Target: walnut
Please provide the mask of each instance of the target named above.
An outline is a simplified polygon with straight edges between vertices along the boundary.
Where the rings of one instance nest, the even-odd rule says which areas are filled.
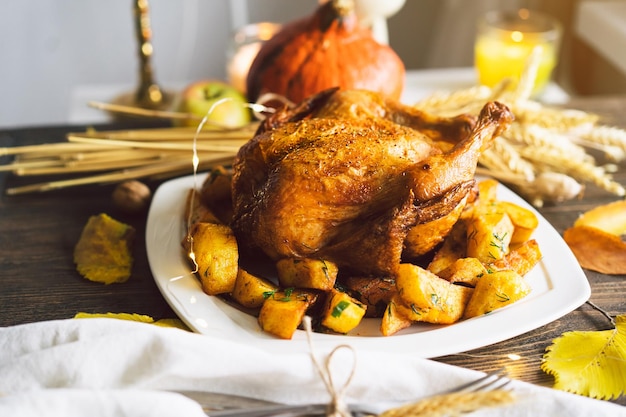
[[[130,180],[119,184],[113,192],[112,197],[114,204],[119,208],[129,213],[137,213],[145,211],[147,208],[151,199],[151,190],[144,183],[134,180]]]

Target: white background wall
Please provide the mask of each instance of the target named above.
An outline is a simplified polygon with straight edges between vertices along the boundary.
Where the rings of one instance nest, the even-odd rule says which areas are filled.
[[[126,85],[131,89],[136,84],[138,67],[133,17],[133,0],[1,0],[0,5],[0,127],[37,124],[64,123],[68,120],[72,96],[86,86]],[[154,49],[153,63],[158,82],[165,87],[208,77],[225,78],[225,50],[233,25],[239,22],[264,20],[285,21],[302,16],[304,11],[313,10],[317,3],[313,0],[253,0],[248,8],[249,16],[232,16],[233,9],[239,12],[246,10],[246,2],[238,0],[149,0]]]
[[[73,105],[80,99],[106,100],[102,93],[113,86],[122,91],[135,89],[139,77],[133,17],[133,0],[0,0],[0,128],[28,125],[59,124],[72,122]],[[234,28],[246,22],[271,21],[282,23],[312,13],[319,0],[149,0],[154,49],[153,63],[157,80],[164,88],[176,88],[189,82],[204,78],[225,78],[225,48]],[[476,19],[489,9],[526,7],[543,9],[553,13],[572,9],[577,0],[407,0],[404,8],[389,20],[389,37],[391,46],[398,52],[408,69],[471,66],[473,61],[472,50]]]

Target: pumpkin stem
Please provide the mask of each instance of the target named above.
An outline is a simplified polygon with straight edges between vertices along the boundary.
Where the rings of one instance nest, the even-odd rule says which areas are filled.
[[[355,7],[354,0],[330,0],[323,4],[318,11],[320,18],[320,29],[324,32],[331,26],[333,22],[338,21],[341,25],[344,20],[352,15]]]
[[[332,0],[332,5],[338,17],[343,17],[347,16],[353,12],[355,6],[354,4],[354,0]]]

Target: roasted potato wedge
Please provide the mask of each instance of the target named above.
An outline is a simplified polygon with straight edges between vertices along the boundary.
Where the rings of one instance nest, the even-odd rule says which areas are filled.
[[[327,298],[324,310],[322,316],[321,324],[325,327],[335,332],[344,334],[355,328],[360,323],[366,312],[366,306],[346,293],[333,289],[327,294]]]
[[[478,182],[478,196],[477,205],[487,204],[497,200],[497,190],[499,183],[498,181],[494,179],[488,178]]]
[[[263,278],[254,275],[241,268],[239,268],[233,291],[231,294],[232,298],[243,307],[254,309],[261,307],[269,294],[273,294],[278,290],[278,286],[271,282]]]
[[[467,249],[467,227],[465,221],[459,221],[453,227],[441,246],[436,252],[433,258],[426,268],[431,272],[437,274],[452,265],[457,259],[466,257]]]
[[[338,269],[337,265],[333,262],[317,259],[306,258],[304,259],[287,258],[277,261],[276,266],[280,285],[284,288],[292,287],[316,289],[327,291],[331,290],[334,286],[337,277]]]
[[[437,314],[437,323],[454,323],[462,317],[465,306],[472,292],[472,288],[452,284],[429,271],[416,265],[410,264],[400,264],[396,283],[400,298],[404,304],[422,310],[434,310]]]
[[[193,240],[193,244],[190,248],[198,266],[198,274],[204,292],[210,295],[229,293],[233,291],[238,273],[238,265],[239,255],[237,242],[231,228],[223,224],[205,223],[197,223],[191,231],[190,236]]]
[[[410,229],[405,239],[403,256],[410,258],[418,257],[425,254],[434,248],[443,241],[446,236],[457,222],[467,203],[467,195],[450,213],[438,219],[425,223],[418,224]]]
[[[497,203],[508,215],[514,227],[513,234],[511,238],[510,245],[515,246],[521,244],[529,240],[535,230],[538,226],[538,219],[534,212],[517,204],[505,201],[498,201]]]
[[[392,300],[398,320],[405,318],[413,323],[418,322],[436,324],[452,324],[449,315],[439,309],[433,308],[420,308],[414,304],[406,303],[399,295]]]
[[[318,297],[316,293],[295,289],[286,289],[269,294],[261,307],[258,318],[258,322],[262,330],[283,339],[291,339],[295,331],[301,323],[304,316],[307,311],[316,301]]]
[[[414,322],[404,314],[398,308],[401,302],[397,293],[388,303],[382,318],[380,326],[380,331],[383,336],[389,336],[394,334],[401,330],[409,327]]]
[[[470,318],[489,313],[497,309],[513,303],[527,296],[532,291],[530,287],[523,277],[514,271],[498,271],[493,273],[484,275],[478,282],[465,309],[463,316],[465,318]]]
[[[465,284],[469,286],[474,287],[480,278],[487,273],[487,270],[483,264],[476,258],[459,258],[450,266],[439,273],[438,276],[454,284]]]
[[[479,259],[482,263],[489,263],[500,259],[509,251],[509,247],[514,230],[513,224],[510,218],[500,205],[496,204],[488,204],[475,207],[472,215],[467,224],[467,257],[471,257]]]
[[[543,255],[536,240],[532,239],[525,242],[520,246],[512,250],[501,259],[492,263],[487,265],[487,268],[491,270],[512,270],[523,276],[527,274],[541,259]]]

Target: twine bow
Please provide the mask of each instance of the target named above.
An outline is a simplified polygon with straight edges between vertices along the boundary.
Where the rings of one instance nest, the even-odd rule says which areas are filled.
[[[328,392],[331,396],[331,400],[327,408],[326,415],[329,417],[353,417],[348,407],[343,398],[345,393],[354,376],[356,368],[356,352],[351,346],[343,344],[336,347],[329,353],[322,366],[315,353],[312,337],[311,318],[306,315],[303,320],[303,325],[305,329],[310,350],[310,356]],[[341,349],[349,349],[353,354],[353,365],[349,375],[342,385],[337,388],[332,377],[332,369],[331,364],[333,356]]]

